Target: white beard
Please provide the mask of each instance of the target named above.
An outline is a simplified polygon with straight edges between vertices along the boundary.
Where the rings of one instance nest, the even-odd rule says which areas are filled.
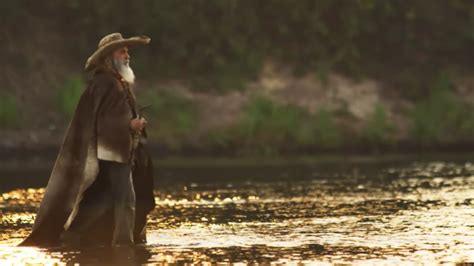
[[[118,72],[128,84],[133,84],[135,80],[135,76],[133,71],[129,65],[129,61],[128,60],[124,60],[124,61],[113,59],[114,66]]]

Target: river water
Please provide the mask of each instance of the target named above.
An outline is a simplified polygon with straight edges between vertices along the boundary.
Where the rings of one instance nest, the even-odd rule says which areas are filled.
[[[277,264],[349,264],[360,265],[460,264],[474,261],[474,164],[462,156],[454,160],[386,160],[382,163],[347,162],[343,159],[337,164],[322,164],[288,165],[284,168],[269,166],[241,172],[223,167],[209,178],[205,178],[205,168],[200,169],[199,178],[193,178],[193,169],[181,173],[186,178],[158,177],[155,191],[157,207],[149,217],[147,244],[130,248],[91,248],[77,249],[59,248],[46,249],[14,247],[30,231],[44,188],[13,188],[0,194],[0,265],[18,265],[30,263],[57,264],[68,263],[132,265],[150,263],[175,263],[180,265],[195,263],[230,263],[238,265],[252,263]]]

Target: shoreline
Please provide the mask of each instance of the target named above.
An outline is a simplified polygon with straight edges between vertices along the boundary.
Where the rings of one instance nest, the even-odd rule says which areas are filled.
[[[341,150],[326,152],[316,152],[312,153],[306,152],[299,153],[295,152],[276,154],[258,154],[236,155],[231,152],[227,153],[214,153],[206,152],[200,153],[195,150],[187,153],[178,152],[172,153],[166,153],[157,146],[149,145],[148,150],[156,168],[217,168],[231,168],[266,167],[299,166],[312,165],[310,166],[333,165],[374,165],[378,164],[435,161],[474,162],[474,150],[469,148],[462,150],[457,148],[432,150],[407,150],[367,152],[363,152],[352,150],[347,151]],[[39,169],[43,170],[51,168],[59,151],[59,146],[30,147],[32,148],[19,147],[0,149],[0,171],[13,171],[23,169]]]
[[[335,172],[344,173],[356,179],[368,177],[378,179],[390,178],[383,169],[406,167],[416,163],[435,163],[434,167],[450,168],[450,163],[469,165],[474,164],[474,152],[400,153],[388,153],[375,155],[363,154],[331,154],[261,156],[236,157],[184,156],[173,155],[164,157],[152,156],[154,172],[155,187],[167,187],[172,184],[180,183],[184,186],[197,182],[232,182],[236,180],[262,181],[269,180],[273,181],[286,180],[291,176],[293,180],[338,178]],[[57,147],[47,156],[42,156],[37,153],[29,153],[27,157],[22,157],[20,153],[7,159],[3,158],[0,161],[0,193],[23,188],[40,188],[46,186],[55,160]]]
[[[286,150],[282,149],[275,152],[266,153],[256,150],[244,152],[237,147],[209,147],[205,148],[190,146],[185,146],[178,150],[172,150],[161,144],[152,142],[147,144],[147,149],[153,158],[162,161],[166,161],[173,158],[183,160],[195,161],[204,158],[208,158],[213,161],[220,160],[225,160],[240,161],[260,159],[273,161],[277,158],[303,158],[307,157],[322,158],[332,158],[337,159],[350,157],[351,158],[364,158],[376,161],[382,157],[399,157],[403,156],[430,157],[436,157],[442,155],[474,154],[474,143],[458,143],[442,145],[432,145],[428,146],[412,143],[404,143],[387,145],[375,147],[368,147],[363,144],[349,146],[336,148],[325,148],[308,146],[303,148],[298,149]],[[59,152],[60,144],[58,143],[54,144],[50,143],[44,144],[35,143],[33,144],[5,145],[0,145],[0,161],[17,160],[28,160],[37,158],[54,160]]]

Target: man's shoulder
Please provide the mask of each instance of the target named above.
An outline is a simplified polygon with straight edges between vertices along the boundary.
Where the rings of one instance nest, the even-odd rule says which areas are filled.
[[[91,79],[91,82],[94,83],[107,83],[111,84],[116,82],[116,78],[112,72],[110,71],[104,70],[100,70],[96,72],[95,72]]]
[[[90,78],[88,87],[92,89],[97,90],[107,91],[110,89],[118,86],[118,81],[114,74],[110,71],[105,70],[101,70],[94,73],[92,77]]]

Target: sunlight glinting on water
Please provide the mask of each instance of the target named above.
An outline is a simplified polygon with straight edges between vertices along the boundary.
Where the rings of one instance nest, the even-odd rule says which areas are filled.
[[[182,184],[167,192],[158,189],[155,194],[156,208],[150,215],[147,235],[148,243],[144,248],[150,254],[146,262],[228,262],[230,255],[235,262],[251,261],[255,256],[266,262],[279,263],[290,263],[301,262],[369,264],[373,265],[454,262],[474,262],[474,207],[474,178],[472,165],[457,166],[450,164],[434,163],[399,169],[389,169],[385,172],[389,175],[396,174],[400,177],[386,179],[352,178],[333,180],[302,180],[266,182],[239,182],[208,185],[203,183]],[[49,265],[79,256],[70,252],[52,252],[39,249],[14,247],[29,231],[45,189],[20,189],[0,194],[0,224],[3,228],[0,239],[0,260],[10,266],[34,262]],[[85,255],[87,259],[98,255]]]
[[[9,265],[13,266],[20,265],[65,265],[65,262],[61,261],[61,256],[57,257],[48,252],[44,252],[42,249],[30,247],[21,247],[21,248],[8,245],[0,245],[0,265],[5,266]]]

